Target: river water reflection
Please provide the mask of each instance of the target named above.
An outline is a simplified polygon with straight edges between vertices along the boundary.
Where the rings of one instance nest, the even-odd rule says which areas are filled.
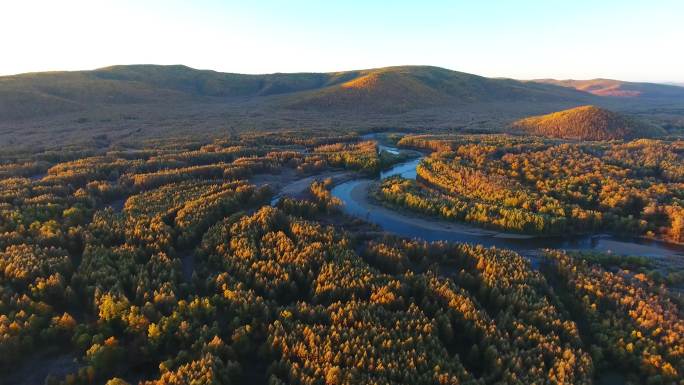
[[[525,239],[508,238],[489,232],[483,233],[482,229],[465,224],[405,214],[368,202],[367,191],[370,179],[356,179],[341,184],[333,188],[332,195],[340,199],[344,204],[343,210],[347,213],[381,226],[384,230],[401,236],[432,241],[439,240],[480,244],[489,247],[493,246],[512,249],[528,255],[541,248],[553,248],[569,250],[593,250],[618,254],[657,257],[665,257],[675,255],[684,255],[684,247],[647,239],[619,237],[605,234],[561,238],[537,237]],[[422,158],[417,158],[396,165],[390,169],[381,173],[379,178],[383,179],[396,175],[411,179],[416,179],[416,167]],[[394,147],[383,146],[383,149],[399,151]]]

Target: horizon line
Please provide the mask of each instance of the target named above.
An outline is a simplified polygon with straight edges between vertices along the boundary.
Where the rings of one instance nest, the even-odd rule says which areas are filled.
[[[568,81],[608,80],[612,80],[636,83],[647,83],[668,85],[684,87],[684,80],[672,80],[672,79],[653,81],[645,80],[624,80],[614,77],[599,76],[586,78],[576,77],[556,77],[542,76],[531,78],[519,78],[507,76],[490,76],[467,72],[437,65],[425,64],[407,64],[362,68],[327,71],[301,71],[285,72],[281,71],[253,73],[247,72],[224,71],[208,68],[199,68],[180,63],[170,64],[142,63],[130,63],[128,64],[115,64],[92,68],[70,69],[52,69],[48,70],[5,73],[0,73],[0,77],[7,77],[46,73],[77,72],[87,72],[100,70],[115,67],[138,66],[148,66],[169,67],[180,66],[199,71],[210,71],[225,74],[250,75],[257,76],[281,74],[328,74],[358,71],[366,71],[390,68],[409,67],[431,67],[436,68],[494,79],[508,79],[522,81],[534,81],[545,80]]]

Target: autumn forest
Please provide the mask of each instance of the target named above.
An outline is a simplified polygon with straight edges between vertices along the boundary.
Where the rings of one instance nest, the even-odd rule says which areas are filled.
[[[45,384],[391,384],[592,384],[618,373],[627,384],[684,384],[683,270],[663,267],[646,258],[550,249],[541,250],[534,261],[512,250],[470,244],[401,238],[344,211],[344,203],[331,192],[337,183],[356,178],[374,178],[383,170],[423,153],[416,179],[393,177],[377,181],[369,196],[377,203],[401,212],[519,234],[560,237],[569,234],[610,233],[677,243],[684,241],[683,144],[679,139],[589,142],[498,134],[366,135],[328,131],[281,131],[230,135],[215,139],[169,138],[101,149],[80,147],[35,152],[7,151],[0,166],[0,376],[10,385],[29,378]],[[387,151],[385,145],[396,145],[399,151]]]

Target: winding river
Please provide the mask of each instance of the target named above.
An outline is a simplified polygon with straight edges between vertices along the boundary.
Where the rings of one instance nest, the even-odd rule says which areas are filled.
[[[368,190],[373,183],[394,175],[412,179],[416,179],[416,167],[423,157],[419,157],[399,164],[384,172],[376,179],[354,179],[338,185],[332,189],[332,195],[340,199],[344,203],[343,210],[347,213],[378,225],[386,231],[405,237],[422,239],[428,241],[446,241],[461,242],[512,249],[524,255],[533,257],[543,248],[552,248],[570,250],[591,250],[614,253],[620,255],[631,255],[662,258],[674,256],[684,256],[684,247],[641,238],[627,238],[604,234],[559,238],[526,236],[486,230],[466,224],[404,213],[387,208],[376,203],[369,199]],[[400,152],[397,148],[383,145],[379,149],[395,153]]]

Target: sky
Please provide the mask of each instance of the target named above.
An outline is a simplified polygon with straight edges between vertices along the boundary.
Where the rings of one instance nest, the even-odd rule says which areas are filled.
[[[242,1],[180,0],[0,0],[0,75],[39,71],[92,69],[118,64],[183,64],[196,68],[241,73],[304,72],[326,72],[400,65],[432,65],[492,77],[582,79],[602,77],[633,81],[684,82],[684,0],[468,0],[377,1],[371,0],[248,0]]]

